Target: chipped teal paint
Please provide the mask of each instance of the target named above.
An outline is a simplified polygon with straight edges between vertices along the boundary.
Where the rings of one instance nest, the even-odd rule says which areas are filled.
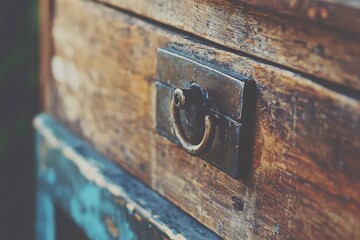
[[[70,205],[70,209],[71,215],[77,223],[85,228],[88,236],[92,239],[109,239],[109,234],[104,224],[104,216],[112,216],[115,212],[116,217],[112,218],[112,222],[117,222],[117,227],[122,235],[121,234],[122,239],[136,239],[135,235],[127,222],[123,213],[117,211],[114,204],[103,200],[102,191],[100,188],[93,184],[88,184],[80,190],[75,198],[71,198]]]
[[[38,189],[36,193],[36,221],[35,236],[37,240],[55,240],[55,210],[52,198],[45,190],[43,187],[44,182],[43,179],[47,178],[46,182],[51,183],[55,183],[56,178],[55,176],[55,172],[50,170],[46,172],[40,170],[38,166],[37,171],[37,181]],[[40,151],[37,150],[35,153],[36,155],[37,164],[35,165],[40,166]],[[36,142],[40,142],[41,135],[36,135]]]
[[[54,240],[55,238],[55,213],[53,203],[51,197],[46,193],[40,189],[37,193],[36,206],[36,239],[41,240],[39,239]]]
[[[103,189],[84,178],[77,167],[63,155],[59,149],[51,147],[39,133],[38,135],[38,153],[47,154],[43,156],[38,155],[38,173],[40,181],[39,185],[42,191],[45,192],[54,199],[53,201],[65,210],[71,216],[75,223],[82,227],[87,236],[91,239],[101,240],[114,239],[124,239],[128,240],[137,239],[135,234],[132,230],[125,215],[127,214],[120,208],[106,189]],[[113,223],[121,234],[117,237],[108,232],[105,222],[105,217],[111,217]],[[54,224],[49,228],[48,224],[41,223],[48,236],[54,229]],[[42,236],[45,234],[38,234],[38,239],[54,239]],[[48,209],[42,208],[45,213],[49,212]],[[40,207],[43,203],[39,203]]]
[[[87,185],[82,189],[78,192],[78,196],[74,198],[71,198],[70,203],[70,210],[71,214],[76,222],[80,223],[80,225],[88,227],[87,234],[90,236],[97,237],[101,239],[106,239],[108,235],[102,224],[98,224],[98,219],[101,219],[99,208],[101,204],[100,199],[100,189],[95,186]],[[89,209],[93,209],[93,211],[83,211],[82,207]],[[89,198],[92,201],[88,201]]]
[[[100,240],[105,239],[123,239],[127,240],[138,239],[166,239],[177,238],[206,240],[219,239],[216,235],[166,200],[126,173],[116,165],[105,159],[84,142],[72,134],[48,115],[42,114],[36,118],[37,138],[37,153],[39,186],[38,193],[42,192],[51,197],[50,201],[54,202],[67,212],[84,231],[90,239]],[[94,174],[100,176],[100,180],[119,189],[115,197],[114,192],[103,186],[99,186],[94,179],[91,179]],[[84,162],[76,162],[76,157],[81,157],[81,161],[85,161],[86,165],[91,167],[90,171],[97,170],[92,174],[87,174],[81,166]],[[106,223],[110,221],[117,231],[110,231]],[[52,240],[53,238],[42,237],[46,233],[38,234],[38,239]],[[72,151],[76,156],[71,156],[64,154],[64,149]],[[38,232],[49,230],[39,226],[41,221],[38,217]],[[42,211],[50,213],[44,208],[40,208],[39,217]],[[40,200],[37,205],[41,206]],[[49,232],[54,230],[50,228]]]
[[[56,182],[56,177],[55,170],[51,168],[47,170],[46,179],[47,177],[47,182],[51,185],[55,184]]]

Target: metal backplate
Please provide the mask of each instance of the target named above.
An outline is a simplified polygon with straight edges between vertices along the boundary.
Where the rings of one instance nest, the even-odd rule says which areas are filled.
[[[179,144],[172,128],[172,124],[169,111],[173,91],[177,88],[186,88],[196,82],[206,93],[208,111],[217,118],[216,128],[214,141],[209,150],[200,157],[218,168],[234,178],[243,178],[247,176],[249,172],[252,136],[252,125],[251,123],[253,118],[252,109],[245,110],[244,107],[251,108],[253,107],[254,86],[253,82],[244,77],[238,79],[218,71],[207,66],[172,52],[159,48],[158,53],[156,90],[156,125],[158,133]],[[196,136],[191,136],[192,132],[186,130],[187,125],[198,126],[199,124],[193,123],[187,119],[181,119],[185,130],[189,135],[189,139],[196,138]],[[204,121],[204,119],[198,119],[198,121]]]

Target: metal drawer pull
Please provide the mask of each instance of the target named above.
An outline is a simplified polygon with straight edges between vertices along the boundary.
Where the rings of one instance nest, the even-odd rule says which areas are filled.
[[[183,89],[177,88],[173,93],[170,108],[170,115],[172,123],[173,128],[176,136],[184,150],[190,154],[197,156],[202,154],[209,149],[212,144],[214,137],[214,133],[215,129],[214,128],[215,124],[214,117],[210,115],[206,115],[204,118],[205,122],[205,129],[203,137],[199,144],[194,144],[189,141],[181,125],[180,114],[180,109],[184,108],[187,106],[191,105],[191,97],[192,89]]]
[[[198,156],[227,174],[235,178],[247,178],[251,170],[251,161],[253,129],[255,121],[256,86],[255,82],[238,73],[236,78],[227,74],[232,72],[223,73],[209,66],[165,49],[158,49],[156,92],[156,129],[158,133],[176,143],[189,154]]]

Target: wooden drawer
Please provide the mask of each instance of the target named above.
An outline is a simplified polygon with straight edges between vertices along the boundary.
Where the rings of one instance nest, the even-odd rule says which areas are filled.
[[[137,7],[128,1],[108,1],[104,4],[87,1],[56,0],[54,7],[55,13],[52,24],[53,52],[51,56],[51,81],[46,81],[44,102],[48,111],[89,142],[98,150],[225,239],[272,238],[289,239],[355,239],[360,238],[360,131],[359,117],[360,107],[358,94],[360,73],[357,65],[360,55],[358,42],[347,36],[340,37],[327,28],[314,25],[314,30],[304,30],[306,24],[258,14],[255,8],[250,7],[243,12],[240,1],[229,17],[238,16],[233,24],[223,31],[217,28],[226,17],[214,12],[224,7],[215,1],[205,1],[193,8],[194,1],[179,2],[170,0],[169,6],[154,3],[151,8],[145,1]],[[157,48],[163,48],[183,55],[233,76],[241,74],[255,81],[257,87],[255,117],[254,143],[250,178],[237,181],[199,158],[191,156],[167,139],[159,135],[155,128],[155,89]],[[244,44],[240,45],[228,35],[238,36],[232,27],[244,19],[251,21],[235,29],[247,33]],[[302,28],[302,44],[290,36]],[[165,23],[197,35],[180,32],[157,21]],[[336,92],[333,84],[323,84],[327,81],[342,85]],[[129,10],[156,20],[150,20],[127,11]],[[266,38],[275,30],[276,39]],[[169,17],[169,9],[174,9],[174,18]],[[193,11],[199,11],[195,22]],[[290,45],[284,42],[287,37]],[[112,6],[127,9],[121,10]]]
[[[280,2],[264,0],[257,1],[249,0],[230,1],[218,0],[185,0],[181,1],[147,0],[138,1],[126,0],[98,0],[109,6],[122,9],[174,27],[221,45],[227,48],[240,51],[273,63],[277,63],[296,71],[304,72],[329,81],[360,90],[359,78],[360,70],[357,64],[360,60],[359,34],[360,14],[360,4],[355,1],[284,0]]]

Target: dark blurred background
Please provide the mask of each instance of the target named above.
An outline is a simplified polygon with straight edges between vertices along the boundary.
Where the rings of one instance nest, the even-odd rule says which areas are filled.
[[[0,239],[34,239],[34,187],[35,183],[34,170],[34,136],[32,126],[32,119],[39,110],[38,65],[38,8],[36,0],[0,0],[0,164]]]

